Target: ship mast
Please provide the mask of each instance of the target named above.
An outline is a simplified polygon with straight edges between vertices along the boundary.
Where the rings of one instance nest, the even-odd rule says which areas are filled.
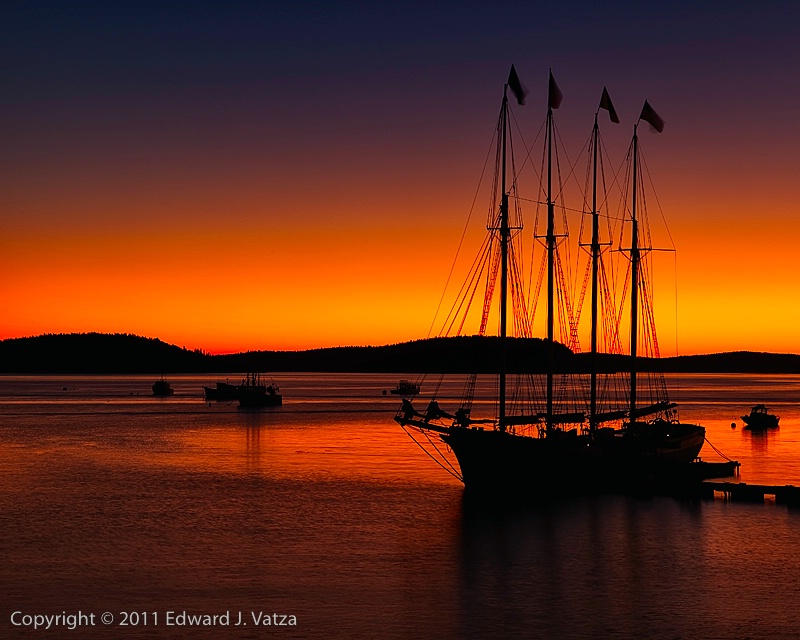
[[[501,357],[499,380],[499,428],[502,433],[506,430],[506,379],[507,357],[507,307],[508,285],[508,246],[510,233],[508,215],[508,194],[506,188],[506,163],[508,98],[507,97],[508,83],[504,88],[504,93],[502,107],[502,147],[501,151],[502,163],[500,221],[501,269],[500,325]]]
[[[507,82],[504,86],[504,92],[501,113],[501,193],[500,216],[500,237],[501,259],[500,324],[501,357],[499,379],[499,394],[498,427],[501,432],[505,432],[507,428],[506,405],[507,344],[508,286],[508,274],[509,248],[511,232],[509,221],[509,213],[507,185],[507,149],[508,127],[508,93],[509,87],[515,96],[518,103],[523,106],[526,92],[519,79],[514,65],[512,65]]]
[[[638,323],[638,290],[640,263],[640,255],[638,243],[638,224],[636,216],[638,169],[638,145],[637,122],[634,126],[633,145],[633,171],[632,200],[631,261],[631,298],[630,373],[630,404],[629,427],[633,427],[635,420],[637,381],[637,345]]]
[[[591,432],[595,430],[597,421],[597,363],[598,299],[598,265],[600,256],[599,233],[599,214],[597,208],[597,172],[598,138],[599,129],[598,122],[599,109],[595,116],[593,132],[593,177],[592,200],[592,239],[591,243],[592,279],[591,316],[590,397],[590,417],[589,424]]]
[[[592,283],[591,345],[590,368],[590,410],[589,425],[592,432],[597,428],[598,421],[597,402],[597,354],[599,275],[599,271],[601,251],[599,236],[599,212],[597,206],[597,179],[599,140],[599,128],[598,119],[600,108],[608,111],[610,122],[618,124],[620,121],[606,88],[604,87],[600,102],[595,115],[593,131],[593,168],[592,191],[592,240],[590,244]]]
[[[548,351],[546,410],[546,434],[550,433],[553,426],[553,401],[554,337],[554,284],[554,266],[555,244],[554,219],[554,205],[552,197],[552,166],[553,104],[554,100],[553,89],[554,80],[551,71],[548,95],[548,108],[546,124],[547,148],[547,231],[546,238],[547,260],[547,329]]]

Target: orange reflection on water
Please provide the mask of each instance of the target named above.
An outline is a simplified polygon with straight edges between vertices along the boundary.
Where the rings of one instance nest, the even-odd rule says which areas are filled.
[[[383,483],[406,483],[462,486],[430,460],[392,420],[392,414],[365,414],[359,420],[347,421],[336,415],[332,421],[323,413],[303,417],[285,413],[239,411],[231,424],[227,415],[223,424],[172,428],[156,434],[149,430],[139,438],[141,446],[134,446],[129,442],[118,443],[110,439],[92,442],[59,443],[60,452],[118,467],[143,466],[172,467],[200,473],[236,474],[256,474],[274,478],[322,481],[350,480]]]
[[[208,431],[187,438],[191,452],[184,462],[196,467],[204,462],[212,465],[215,470],[238,473],[256,471],[270,476],[301,479],[360,480],[376,482],[406,482],[459,485],[456,481],[425,457],[400,429],[388,417],[370,423],[337,423],[333,425],[307,426],[292,424],[276,427],[265,424],[252,424],[236,430]]]

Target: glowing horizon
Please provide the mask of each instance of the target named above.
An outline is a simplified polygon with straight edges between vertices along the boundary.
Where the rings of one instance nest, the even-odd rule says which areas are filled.
[[[529,92],[526,106],[515,110],[515,121],[530,146],[545,116],[547,69],[552,68],[564,96],[556,122],[569,156],[561,168],[567,174],[589,132],[602,88],[607,86],[623,124],[600,124],[613,163],[621,161],[645,97],[667,122],[663,134],[640,133],[648,166],[678,254],[658,260],[656,312],[662,356],[747,350],[800,354],[796,245],[800,230],[796,187],[799,85],[785,61],[793,57],[796,38],[787,15],[732,7],[724,13],[701,7],[602,11],[588,2],[582,10],[549,8],[554,24],[570,24],[570,39],[557,29],[535,48],[527,33],[532,9],[509,25],[488,8],[463,9],[458,30],[447,7],[430,7],[413,16],[390,7],[368,9],[342,5],[317,22],[297,7],[256,15],[247,6],[150,9],[92,6],[92,21],[77,7],[38,11],[22,6],[5,10],[4,41],[8,43],[7,100],[0,108],[7,133],[0,154],[0,338],[76,332],[132,333],[212,353],[390,344],[427,337],[470,209],[512,61]],[[478,199],[472,217],[483,219],[485,202]],[[763,123],[767,95],[770,121]]]

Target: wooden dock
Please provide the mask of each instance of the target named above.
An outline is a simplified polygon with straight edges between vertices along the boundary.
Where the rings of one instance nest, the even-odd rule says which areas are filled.
[[[773,497],[775,504],[783,504],[795,507],[800,506],[800,487],[793,485],[760,485],[743,482],[723,482],[706,480],[700,483],[701,497],[715,498],[719,492],[724,500],[731,501],[763,503]]]
[[[800,507],[800,486],[790,485],[769,485],[753,484],[738,481],[739,463],[731,460],[724,462],[706,462],[698,460],[677,472],[673,471],[652,477],[653,481],[647,488],[655,494],[694,499],[720,499],[733,502],[770,503],[785,505],[792,507]]]

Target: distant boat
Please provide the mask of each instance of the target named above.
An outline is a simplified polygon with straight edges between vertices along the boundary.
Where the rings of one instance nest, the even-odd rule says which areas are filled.
[[[169,383],[162,374],[162,377],[155,381],[152,386],[153,395],[161,397],[169,396],[174,394],[174,391],[171,387]]]
[[[388,391],[392,394],[406,396],[412,396],[420,393],[420,385],[409,380],[401,379],[396,387]]]
[[[215,387],[211,387],[203,386],[204,396],[207,401],[215,400],[216,401],[230,401],[238,399],[238,386],[225,382],[218,381]]]
[[[774,414],[770,414],[764,404],[756,404],[751,410],[750,414],[741,416],[742,419],[745,423],[745,429],[749,429],[754,431],[759,430],[764,430],[778,427],[780,418]]]
[[[209,401],[239,401],[240,406],[247,407],[277,406],[282,405],[282,397],[279,392],[279,388],[274,382],[267,385],[261,381],[261,373],[248,373],[239,385],[218,381],[215,387],[203,387],[205,399]]]
[[[249,408],[273,406],[278,406],[282,405],[282,397],[277,386],[274,382],[268,385],[262,383],[260,374],[256,373],[252,373],[247,375],[244,382],[237,387],[239,406]]]

